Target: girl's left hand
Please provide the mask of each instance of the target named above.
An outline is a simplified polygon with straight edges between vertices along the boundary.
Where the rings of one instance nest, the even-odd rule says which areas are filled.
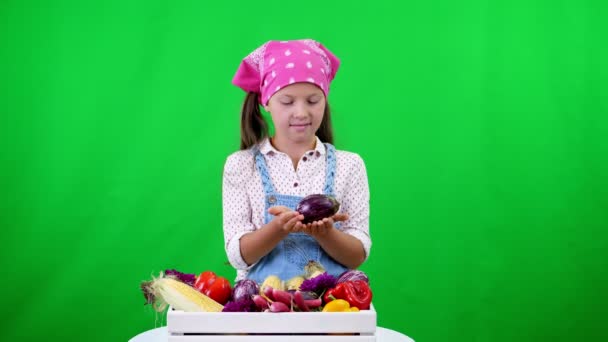
[[[303,225],[302,231],[314,237],[326,235],[333,227],[335,222],[345,221],[349,218],[347,214],[337,214],[332,217],[310,223]]]

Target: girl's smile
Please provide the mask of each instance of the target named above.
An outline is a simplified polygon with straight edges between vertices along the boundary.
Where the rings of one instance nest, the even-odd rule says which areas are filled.
[[[297,131],[298,132],[303,132],[307,130],[308,128],[312,126],[313,125],[309,122],[307,123],[296,123],[290,124],[290,127]]]

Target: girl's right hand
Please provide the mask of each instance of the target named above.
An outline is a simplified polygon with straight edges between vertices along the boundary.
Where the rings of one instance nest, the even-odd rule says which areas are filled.
[[[305,226],[300,222],[304,219],[303,215],[284,206],[274,206],[267,209],[270,214],[275,216],[271,222],[273,222],[283,230],[287,232],[298,232],[302,230]]]

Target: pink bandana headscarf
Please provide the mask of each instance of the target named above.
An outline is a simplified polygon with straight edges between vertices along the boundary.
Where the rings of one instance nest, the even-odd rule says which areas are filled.
[[[310,39],[282,41],[271,41],[267,42],[255,50],[243,59],[233,79],[233,84],[248,92],[254,92],[260,94],[260,102],[265,106],[274,93],[288,85],[298,82],[308,82],[317,85],[324,93],[327,98],[329,91],[329,84],[334,78],[340,64],[340,60],[320,43]]]

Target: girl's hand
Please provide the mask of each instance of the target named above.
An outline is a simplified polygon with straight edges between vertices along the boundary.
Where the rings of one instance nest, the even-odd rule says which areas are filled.
[[[268,211],[270,214],[275,216],[271,222],[275,222],[283,231],[290,232],[298,232],[302,230],[304,226],[301,222],[304,218],[304,216],[297,212],[292,210],[287,207],[283,206],[274,206],[268,209]]]
[[[337,222],[344,221],[348,220],[348,215],[341,213],[333,216],[332,217],[306,224],[302,230],[304,232],[314,237],[322,236],[328,233],[334,227],[334,223]]]

